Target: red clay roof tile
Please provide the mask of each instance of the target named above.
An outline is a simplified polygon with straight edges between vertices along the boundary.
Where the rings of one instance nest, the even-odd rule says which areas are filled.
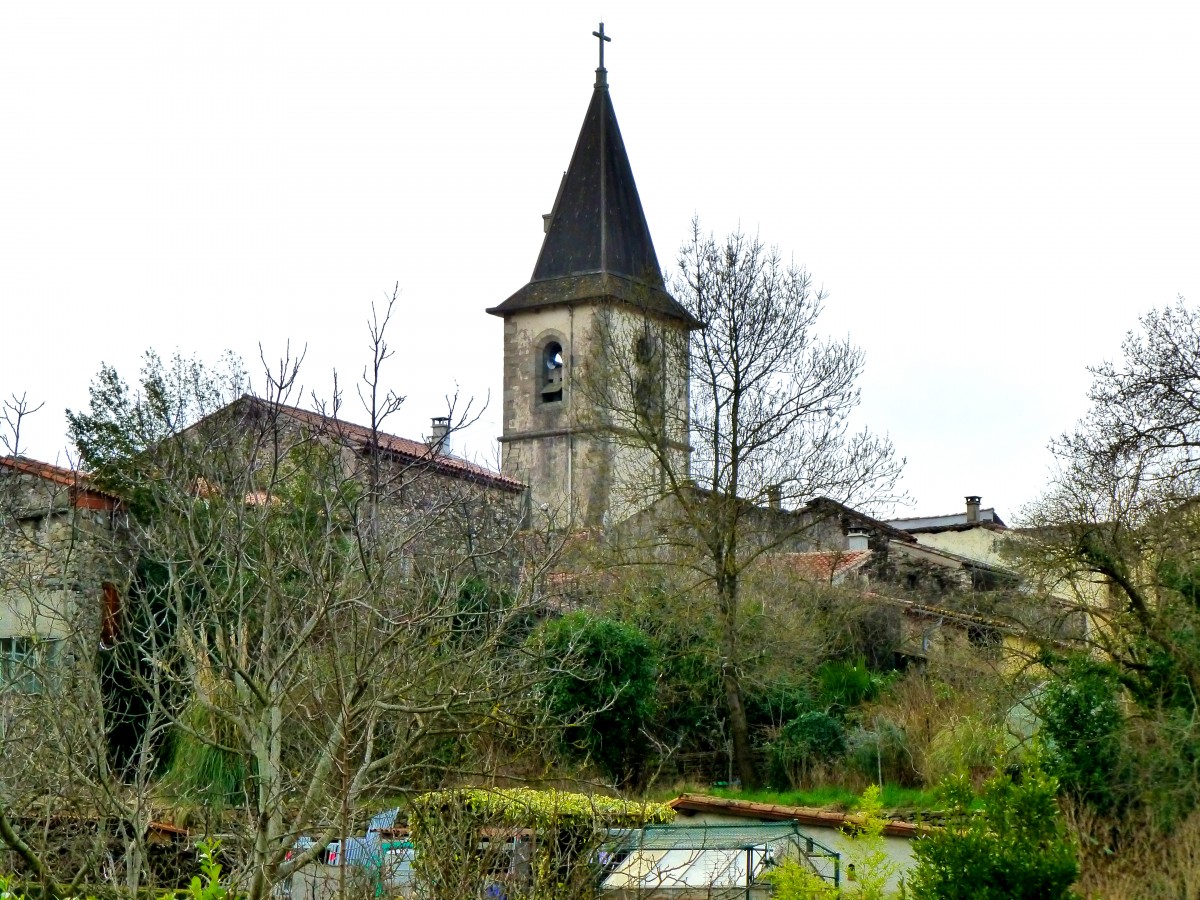
[[[769,557],[771,564],[807,580],[828,582],[857,568],[866,562],[873,555],[869,549],[859,551],[815,551],[775,554]]]
[[[37,477],[79,491],[105,498],[115,502],[120,501],[117,495],[99,488],[91,484],[88,474],[77,470],[23,457],[3,456],[0,460],[0,467],[6,467],[19,472]]]
[[[824,809],[808,807],[796,807],[715,797],[708,795],[685,793],[666,804],[678,812],[691,813],[708,813],[763,820],[780,821],[795,821],[806,825],[840,828],[859,824],[862,820],[860,816]],[[884,825],[884,834],[899,837],[913,838],[930,830],[925,826],[893,818]]]
[[[270,408],[277,409],[289,418],[331,434],[361,450],[369,450],[373,444],[382,450],[414,462],[426,463],[431,469],[448,475],[514,492],[524,491],[525,485],[516,479],[445,452],[439,453],[425,443],[378,431],[373,436],[370,428],[316,412],[280,404],[273,404]],[[241,399],[266,407],[266,402],[247,395]]]

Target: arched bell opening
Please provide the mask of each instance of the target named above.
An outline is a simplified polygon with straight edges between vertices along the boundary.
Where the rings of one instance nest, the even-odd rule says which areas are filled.
[[[542,362],[540,369],[541,373],[540,398],[542,403],[552,403],[561,402],[563,398],[564,359],[562,345],[557,341],[551,340],[544,345],[541,356]]]

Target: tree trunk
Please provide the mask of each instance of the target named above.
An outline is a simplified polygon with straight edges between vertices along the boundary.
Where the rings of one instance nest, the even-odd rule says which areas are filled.
[[[255,841],[252,855],[253,871],[247,894],[248,900],[265,900],[271,889],[271,862],[278,838],[282,831],[282,813],[279,800],[282,794],[279,788],[281,781],[281,747],[282,714],[278,702],[272,702],[267,709],[260,711],[256,731],[251,738],[251,748],[255,764],[254,783]],[[279,693],[271,693],[271,700],[276,701]],[[277,685],[272,683],[269,688],[277,689]]]
[[[737,604],[738,600],[736,579],[722,579],[718,586],[719,603],[723,616],[724,635],[723,640],[722,681],[732,737],[735,767],[744,790],[758,788],[759,781],[751,750],[749,730],[741,684],[737,672]]]
[[[723,682],[733,744],[735,766],[744,789],[753,789],[758,787],[758,775],[753,760],[749,736],[749,730],[740,683],[732,667],[732,663],[727,662]]]
[[[140,837],[135,836],[127,843],[126,854],[126,873],[125,886],[130,897],[137,897],[140,885],[140,879],[143,862],[143,857]]]

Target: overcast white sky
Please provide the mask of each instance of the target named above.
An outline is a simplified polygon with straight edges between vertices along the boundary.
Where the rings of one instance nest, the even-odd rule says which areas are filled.
[[[1048,440],[1085,410],[1086,365],[1113,356],[1140,313],[1183,294],[1200,303],[1200,3],[746,2],[342,3],[108,3],[3,3],[0,14],[0,396],[24,392],[47,405],[26,430],[30,455],[64,460],[65,408],[86,405],[88,381],[104,361],[133,377],[146,347],[213,358],[229,347],[250,360],[306,345],[305,384],[326,395],[335,366],[345,382],[362,370],[368,310],[399,282],[402,302],[389,383],[409,399],[393,430],[417,438],[454,390],[492,403],[457,449],[493,462],[500,425],[501,321],[483,313],[529,280],[561,171],[566,167],[592,90],[597,19],[605,17],[613,99],[661,262],[670,264],[694,214],[719,234],[739,224],[803,262],[830,293],[823,329],[852,337],[868,354],[860,420],[889,435],[908,462],[905,484],[920,514],[956,511],[970,492],[1010,517],[1045,484]]]

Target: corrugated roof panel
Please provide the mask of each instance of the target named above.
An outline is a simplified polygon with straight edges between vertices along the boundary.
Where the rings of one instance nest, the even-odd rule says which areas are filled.
[[[378,868],[382,866],[383,855],[381,838],[377,833],[363,837],[348,838],[343,843],[343,860],[345,865],[367,868]]]
[[[887,524],[895,528],[905,531],[921,530],[931,528],[942,528],[972,524],[967,521],[966,511],[957,513],[937,516],[917,517],[888,520]],[[977,524],[1002,524],[997,516],[994,508],[979,509]]]
[[[759,847],[771,843],[792,838],[804,839],[808,836],[802,834],[793,823],[781,823],[718,825],[685,825],[649,826],[631,835],[631,843],[645,849],[737,849],[749,847]]]
[[[603,888],[651,889],[676,888],[712,888],[741,886],[756,879],[766,866],[767,853],[738,849],[681,849],[668,850],[656,849],[641,849],[633,851],[603,882]]]
[[[384,831],[393,828],[399,815],[399,807],[383,811],[377,814],[370,819],[367,829],[368,833],[379,831]]]

